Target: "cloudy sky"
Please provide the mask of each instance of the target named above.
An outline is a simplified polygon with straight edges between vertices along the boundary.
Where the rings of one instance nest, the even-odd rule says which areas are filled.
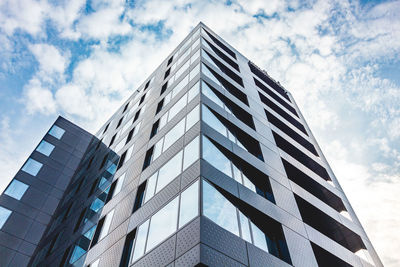
[[[277,0],[263,1],[234,0],[220,1],[171,1],[153,0],[145,1],[123,0],[108,1],[84,0],[2,0],[0,4],[0,193],[10,180],[59,114],[64,116],[93,133],[97,130],[125,99],[133,92],[199,21],[203,22],[291,91],[365,228],[386,266],[400,265],[400,127],[400,1],[326,1],[281,1]]]

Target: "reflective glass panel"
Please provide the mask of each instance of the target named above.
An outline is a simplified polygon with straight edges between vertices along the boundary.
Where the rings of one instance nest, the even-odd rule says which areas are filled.
[[[0,207],[0,229],[1,229],[7,220],[10,215],[11,215],[12,211],[5,208],[1,206]]]
[[[63,135],[65,132],[65,130],[61,128],[56,125],[53,125],[49,132],[49,134],[53,136],[58,139],[61,139]]]
[[[147,187],[145,195],[144,202],[147,202],[150,198],[154,196],[155,189],[157,180],[157,176],[158,172],[155,172],[149,179],[148,177],[147,183]]]
[[[180,81],[172,91],[171,97],[173,98],[175,96],[188,84],[189,80],[189,75],[187,75],[187,76],[183,78],[181,82]]]
[[[250,221],[253,237],[254,241],[254,245],[258,247],[267,252],[268,252],[268,248],[266,239],[265,235],[256,225],[251,222]]]
[[[179,123],[172,128],[165,136],[164,138],[164,142],[163,151],[165,151],[183,135],[185,131],[185,123],[183,118]]]
[[[151,217],[149,231],[146,248],[146,252],[152,249],[167,237],[176,231],[177,227],[178,211],[178,197],[177,197]]]
[[[113,196],[117,195],[121,190],[122,189],[122,185],[123,185],[126,173],[125,173],[119,177],[114,191]]]
[[[164,166],[160,168],[159,173],[157,184],[156,192],[158,192],[174,179],[177,175],[181,173],[182,161],[182,151],[180,151],[180,152],[167,162]]]
[[[198,198],[199,182],[197,181],[184,191],[181,194],[180,204],[179,221],[179,228],[181,227],[197,216],[198,216],[199,212],[198,211]]]
[[[186,95],[182,96],[178,102],[177,102],[170,108],[169,113],[169,120],[170,120],[180,111],[186,106]]]
[[[160,156],[162,152],[162,146],[164,138],[163,138],[157,142],[154,146],[153,155],[153,159],[151,160],[154,160]]]
[[[22,171],[24,171],[32,175],[32,176],[36,176],[37,174],[40,170],[43,165],[43,164],[33,159],[29,158],[28,160],[22,168]]]
[[[185,169],[197,160],[199,159],[199,137],[197,137],[191,141],[184,149],[184,156],[183,169]]]
[[[241,228],[242,236],[243,239],[250,243],[252,243],[251,238],[250,230],[249,226],[249,222],[246,216],[239,211],[239,215]]]
[[[222,134],[222,135],[227,136],[227,130],[226,128],[211,111],[204,105],[202,105],[202,120],[207,123],[210,127]]]
[[[76,244],[70,259],[69,262],[70,263],[72,264],[73,263],[79,259],[80,257],[86,253],[86,250],[77,245]]]
[[[132,258],[132,262],[138,259],[139,258],[143,255],[144,255],[146,241],[147,231],[148,233],[149,220],[147,220],[147,221],[140,226],[139,226],[135,244],[133,253]]]
[[[221,194],[212,186],[207,182],[203,180],[203,215],[209,218],[215,223],[223,228],[236,235],[239,236],[239,232],[237,216],[236,209],[234,205],[233,205]]]
[[[218,149],[217,149],[211,141],[207,138],[203,136],[203,148],[202,153],[203,151],[203,157],[206,161],[219,170],[229,176],[232,177],[231,164],[228,158],[226,158],[224,154]]]
[[[198,64],[191,70],[189,76],[190,74],[190,80],[191,80],[196,77],[196,76],[200,71],[200,64]]]
[[[55,146],[43,140],[42,140],[38,147],[36,148],[36,152],[37,151],[47,156],[49,156],[53,150]]]
[[[218,79],[216,78],[206,66],[205,64],[202,64],[202,73],[203,73],[213,81],[220,86],[222,86]]]
[[[29,186],[26,184],[14,179],[4,192],[4,194],[5,194],[18,200],[20,200]]]
[[[224,104],[223,103],[215,94],[203,80],[202,82],[202,93],[211,100],[218,105],[223,108],[224,108]]]
[[[188,104],[195,96],[197,96],[200,91],[200,84],[198,81],[195,85],[194,84],[190,90],[189,89],[188,96],[188,102],[187,100]]]
[[[100,233],[99,240],[100,240],[105,237],[108,233],[111,223],[113,218],[114,210],[111,210],[106,216],[106,218],[104,222],[103,226],[101,230],[101,235]]]
[[[187,115],[186,120],[186,131],[187,131],[200,120],[200,114],[199,105],[198,105]]]

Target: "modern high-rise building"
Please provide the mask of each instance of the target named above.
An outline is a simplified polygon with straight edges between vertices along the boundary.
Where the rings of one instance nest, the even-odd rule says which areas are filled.
[[[382,266],[381,262],[306,123],[291,94],[276,81],[205,26],[201,22],[115,113],[94,136],[63,118],[58,118],[0,197],[0,266],[185,266]]]

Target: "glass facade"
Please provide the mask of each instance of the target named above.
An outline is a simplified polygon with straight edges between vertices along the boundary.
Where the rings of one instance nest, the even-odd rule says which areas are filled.
[[[61,139],[65,132],[65,130],[56,125],[53,125],[49,132],[49,134],[58,139]]]
[[[22,168],[22,172],[23,171],[33,176],[36,176],[40,170],[42,168],[43,164],[31,158],[28,159],[28,160]]]
[[[352,211],[346,212],[348,206],[338,186],[334,188],[329,182],[334,179],[319,151],[309,149],[318,147],[292,98],[282,86],[201,24],[192,33],[125,102],[94,136],[59,117],[0,198],[0,229],[15,238],[16,242],[0,242],[0,251],[5,245],[14,255],[0,257],[0,265],[12,266],[19,253],[27,258],[22,246],[10,247],[25,241],[32,245],[33,254],[27,266],[137,266],[198,266],[206,264],[212,266],[253,265],[266,266],[323,266],[359,263],[362,258],[377,266],[381,266],[365,246],[366,235],[360,236],[351,229],[360,229]],[[38,224],[42,225],[47,217],[51,219],[41,233],[33,228]],[[298,186],[317,198],[302,198]],[[303,222],[313,229],[313,235],[307,236],[304,231]],[[30,229],[14,229],[26,221]],[[322,200],[332,210],[320,209]],[[342,250],[339,245],[346,249],[346,258],[341,258]],[[35,210],[33,214],[26,212],[28,207]],[[348,214],[353,220],[346,219],[342,214]],[[305,154],[303,148],[312,152]]]
[[[2,228],[11,214],[12,212],[12,211],[5,208],[1,206],[0,207],[0,229],[2,229]]]
[[[26,184],[18,180],[14,179],[3,193],[18,200],[20,200],[28,188],[29,186]]]
[[[44,140],[43,139],[37,148],[36,151],[37,151],[47,156],[49,156],[53,150],[55,146]]]

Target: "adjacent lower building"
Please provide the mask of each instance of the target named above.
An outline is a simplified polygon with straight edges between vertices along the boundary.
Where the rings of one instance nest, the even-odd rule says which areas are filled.
[[[60,116],[0,197],[0,266],[121,266],[382,266],[381,262],[306,123],[291,94],[276,81],[205,26],[201,22],[115,113],[94,136]]]

